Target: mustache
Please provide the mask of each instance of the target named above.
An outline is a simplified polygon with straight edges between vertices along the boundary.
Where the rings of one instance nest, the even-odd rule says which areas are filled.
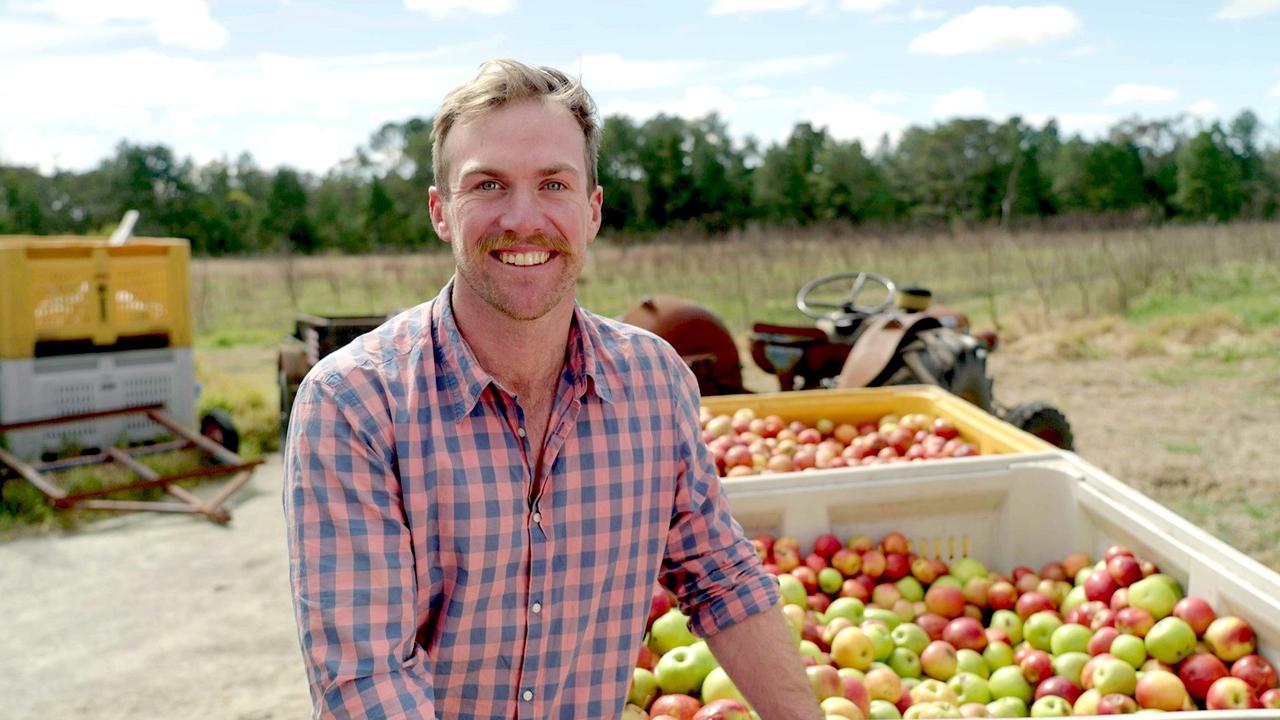
[[[566,239],[555,235],[537,234],[523,237],[515,233],[508,232],[502,234],[487,236],[480,239],[477,244],[476,249],[478,253],[487,254],[521,245],[532,245],[565,255],[572,255],[572,249]]]

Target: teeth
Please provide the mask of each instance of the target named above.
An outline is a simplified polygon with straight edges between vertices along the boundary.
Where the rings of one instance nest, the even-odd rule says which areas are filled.
[[[542,264],[550,260],[551,252],[540,251],[536,252],[515,253],[503,252],[499,253],[499,258],[502,263],[519,266],[530,266]]]

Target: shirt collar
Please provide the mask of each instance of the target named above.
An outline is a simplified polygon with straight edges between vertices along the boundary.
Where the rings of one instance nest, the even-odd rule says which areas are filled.
[[[452,307],[452,289],[456,279],[456,275],[444,287],[432,305],[432,320],[434,352],[437,369],[437,388],[449,392],[455,423],[471,414],[483,393],[491,385],[498,386],[493,377],[480,363],[458,329]],[[612,402],[612,394],[599,352],[599,341],[588,313],[576,303],[568,343],[570,349],[566,371],[578,397],[590,391],[606,402]]]

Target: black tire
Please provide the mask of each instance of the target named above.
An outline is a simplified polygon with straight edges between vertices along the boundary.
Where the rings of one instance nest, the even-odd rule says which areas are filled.
[[[1074,439],[1070,425],[1064,413],[1052,405],[1042,402],[1028,402],[1013,407],[1003,416],[1005,421],[1061,449],[1074,450]]]
[[[202,417],[200,425],[200,434],[218,443],[231,452],[238,453],[240,445],[240,438],[228,412],[220,408],[216,408],[211,410]]]

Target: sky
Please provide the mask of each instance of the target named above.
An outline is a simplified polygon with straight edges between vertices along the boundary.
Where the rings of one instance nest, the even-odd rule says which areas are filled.
[[[1122,117],[1165,118],[1184,113],[1207,123],[1252,108],[1280,142],[1280,0],[1086,0],[1049,4],[990,5],[960,0],[702,0],[593,3],[519,0],[0,0],[0,163],[79,170],[95,167],[121,141],[165,144],[200,163],[250,152],[262,167],[287,165],[320,174],[354,153],[384,123],[432,115],[446,91],[473,76],[486,59],[506,56],[580,75],[603,115],[625,114],[641,120],[662,112],[693,118],[717,111],[735,136],[776,143],[799,121],[812,121],[840,139],[860,139],[872,147],[881,136],[959,116],[1003,119],[1016,114],[1038,124],[1053,116],[1065,131],[1096,136]]]

